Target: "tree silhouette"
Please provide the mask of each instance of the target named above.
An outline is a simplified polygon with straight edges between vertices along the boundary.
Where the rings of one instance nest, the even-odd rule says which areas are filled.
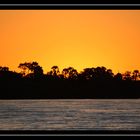
[[[56,77],[57,76],[59,75],[60,71],[59,72],[59,67],[58,66],[54,66],[50,69],[52,69],[52,75]]]
[[[30,68],[29,67],[30,63],[24,62],[26,63],[20,63],[18,67],[19,68],[23,71],[20,72],[24,75],[26,75],[30,73]]]
[[[20,63],[18,67],[18,68],[22,69],[22,73],[25,75],[29,75],[27,76],[32,75],[36,76],[43,75],[43,70],[41,66],[38,66],[40,65],[36,62],[27,62],[29,63],[26,62],[24,63]]]
[[[77,70],[72,67],[67,67],[69,68],[64,68],[62,72],[62,75],[65,77],[63,78],[70,79],[77,79],[78,75],[78,74]]]
[[[94,78],[94,68],[85,68],[80,74],[79,76],[83,79],[88,80],[90,80]]]
[[[103,67],[96,67],[94,70],[94,78],[98,80],[105,80],[106,78],[106,74],[107,76],[106,71],[107,69],[106,68],[102,66]],[[109,72],[108,73],[109,75]]]
[[[139,77],[139,70],[134,70],[133,73],[132,78],[136,81]]]
[[[64,68],[60,73],[58,65],[51,67],[51,71],[46,74],[43,74],[43,69],[36,61],[30,62],[20,63],[18,67],[21,69],[21,74],[14,71],[10,71],[8,67],[0,67],[0,81],[1,91],[3,90],[0,95],[0,99],[11,99],[15,98],[18,99],[22,98],[39,99],[37,98],[45,99],[50,98],[48,99],[56,98],[54,99],[67,98],[74,98],[72,99],[79,98],[106,98],[140,98],[139,92],[140,86],[140,79],[139,81],[140,74],[139,70],[134,70],[133,73],[127,71],[123,74],[120,73],[114,74],[111,69],[107,69],[106,67],[102,66],[87,68],[83,69],[79,74],[76,69],[71,67]]]
[[[121,73],[116,73],[118,74],[114,75],[114,79],[121,81],[123,77]]]
[[[68,76],[68,69],[66,68],[65,67],[62,71],[62,76],[63,74],[64,78],[68,78],[69,74]]]
[[[111,69],[107,69],[104,67],[97,67],[95,68],[86,68],[81,72],[79,76],[83,78],[84,79],[88,80],[92,80],[99,79],[97,80],[101,79],[101,80],[105,79],[103,80],[112,79],[114,75]]]
[[[132,80],[131,73],[131,71],[126,71],[123,75],[123,79],[126,80]]]
[[[10,71],[8,67],[0,67],[0,78],[5,79],[5,80],[10,81],[11,79],[13,80],[17,79],[15,80],[22,78],[22,75],[21,74],[14,71]]]
[[[8,67],[4,67],[0,66],[0,72],[4,72],[9,71],[9,68]]]
[[[111,69],[107,69],[106,72],[106,77],[104,77],[108,80],[109,80],[113,79],[114,75]]]
[[[0,78],[4,79],[8,79],[9,75],[9,68],[7,67],[1,67],[0,65]]]

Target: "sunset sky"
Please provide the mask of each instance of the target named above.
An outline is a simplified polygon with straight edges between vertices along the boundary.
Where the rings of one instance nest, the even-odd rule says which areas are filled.
[[[44,73],[50,70],[52,66],[57,65],[59,66],[60,70],[69,66],[73,66],[75,68],[80,72],[83,68],[90,67],[104,66],[111,69],[112,69],[114,73],[119,72],[124,72],[127,70],[133,71],[135,69],[140,69],[140,10],[0,10],[0,66],[8,66],[12,70],[18,71],[18,67],[19,63],[37,61],[39,65],[43,67]]]

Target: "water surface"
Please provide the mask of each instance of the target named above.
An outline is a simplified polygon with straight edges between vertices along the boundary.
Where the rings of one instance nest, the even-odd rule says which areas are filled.
[[[140,130],[140,100],[136,99],[128,100],[125,99],[121,100],[102,100],[96,99],[84,100],[82,99],[78,100],[69,99],[65,100],[0,100],[0,130]]]

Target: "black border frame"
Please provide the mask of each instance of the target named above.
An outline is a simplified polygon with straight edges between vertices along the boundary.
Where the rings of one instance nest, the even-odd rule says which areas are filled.
[[[139,10],[140,8],[140,4],[0,4],[0,10]]]
[[[140,4],[0,4],[0,10],[140,10]],[[64,131],[59,130],[53,131],[55,130],[47,131],[43,130],[38,131],[30,130],[0,130],[0,136],[140,136],[140,129],[139,131],[131,130],[118,130],[120,131],[111,130],[99,131],[101,130],[94,131],[96,130],[90,131],[86,130],[80,131],[82,130],[67,130],[69,131],[62,130]]]

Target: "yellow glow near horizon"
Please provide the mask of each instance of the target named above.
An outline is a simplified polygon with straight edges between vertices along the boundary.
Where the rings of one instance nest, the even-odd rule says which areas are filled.
[[[139,37],[140,33],[140,10],[0,10],[0,65],[9,67],[13,70],[18,70],[17,68],[20,63],[32,61],[37,61],[43,68],[45,73],[50,70],[53,65],[58,65],[61,71],[64,67],[72,66],[80,72],[83,68],[90,67],[104,66],[107,68],[111,68],[115,72],[124,72],[128,70],[140,69],[140,63],[139,65],[140,55],[140,41]]]

